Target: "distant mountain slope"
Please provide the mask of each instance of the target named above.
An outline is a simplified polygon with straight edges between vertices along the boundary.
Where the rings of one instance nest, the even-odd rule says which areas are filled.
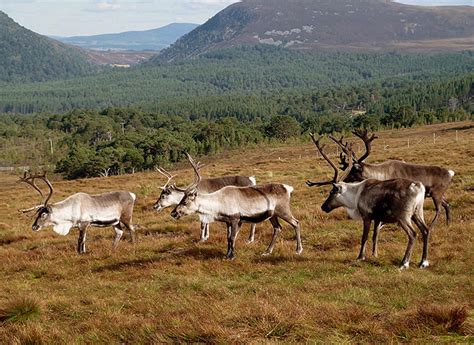
[[[474,7],[462,6],[426,7],[400,4],[386,0],[244,0],[226,8],[207,22],[183,37],[154,60],[171,60],[184,57],[192,57],[217,48],[228,47],[244,44],[266,44],[297,49],[375,50],[452,49],[474,49]]]
[[[73,47],[68,46],[56,41],[33,32],[21,26],[15,22],[4,12],[0,11],[0,81],[8,82],[15,81],[42,81],[86,75],[94,71],[96,67],[91,64],[85,54]]]
[[[105,50],[110,49],[135,50],[160,50],[169,46],[181,37],[196,28],[199,24],[181,23],[173,23],[160,28],[143,31],[133,31],[111,34],[107,34],[88,36],[62,37],[54,37],[59,41],[84,48]]]

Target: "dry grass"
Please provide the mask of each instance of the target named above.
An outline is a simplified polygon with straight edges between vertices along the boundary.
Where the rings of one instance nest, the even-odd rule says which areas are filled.
[[[442,217],[431,239],[429,270],[420,270],[415,267],[421,256],[421,243],[417,243],[411,269],[401,273],[396,269],[406,245],[405,234],[395,226],[385,227],[381,233],[379,259],[368,257],[367,262],[356,262],[362,224],[348,219],[342,210],[326,215],[319,209],[328,189],[309,189],[304,184],[304,180],[323,178],[331,173],[323,162],[315,157],[315,148],[309,143],[260,148],[244,152],[228,152],[202,161],[208,163],[203,172],[213,176],[238,173],[255,175],[260,182],[275,181],[294,185],[293,208],[296,217],[301,219],[304,251],[301,256],[295,255],[294,233],[286,226],[272,256],[260,257],[270,240],[271,226],[265,222],[257,227],[256,243],[245,246],[248,226],[244,227],[237,243],[237,259],[232,262],[222,261],[226,248],[224,226],[211,224],[211,237],[208,243],[198,245],[199,225],[194,216],[176,223],[166,212],[157,216],[150,208],[158,195],[162,177],[155,173],[67,182],[56,180],[54,201],[78,191],[95,193],[119,188],[131,190],[138,195],[134,222],[140,224],[137,245],[124,240],[114,252],[111,246],[114,231],[110,229],[91,229],[88,238],[89,253],[79,257],[75,252],[76,231],[63,238],[49,230],[33,233],[30,229],[32,220],[16,211],[19,207],[28,207],[37,200],[26,186],[15,186],[13,175],[1,175],[0,206],[0,307],[26,300],[41,301],[39,319],[0,323],[0,342],[24,344],[61,343],[141,343],[178,342],[235,343],[291,342],[370,343],[405,342],[473,342],[473,255],[474,203],[472,191],[474,184],[474,123],[456,123],[380,133],[370,161],[374,162],[393,157],[402,157],[407,161],[445,166],[457,172],[447,196],[453,207],[453,225],[447,228]],[[184,184],[192,178],[189,170],[184,164],[177,178]],[[426,201],[427,219],[433,216],[432,202]],[[438,145],[432,145],[433,131],[437,134]],[[454,140],[457,129],[459,141]]]

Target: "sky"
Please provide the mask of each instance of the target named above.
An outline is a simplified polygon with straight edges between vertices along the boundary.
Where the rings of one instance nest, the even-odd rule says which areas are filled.
[[[238,0],[0,0],[0,10],[5,12],[18,23],[31,30],[45,35],[68,36],[101,34],[137,30],[144,30],[157,28],[174,22],[202,24],[218,12]],[[421,5],[469,5],[474,6],[474,0],[400,0],[396,2]]]

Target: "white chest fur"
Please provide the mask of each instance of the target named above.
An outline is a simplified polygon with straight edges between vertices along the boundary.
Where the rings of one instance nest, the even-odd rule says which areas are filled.
[[[351,219],[361,219],[361,215],[358,209],[354,209],[346,208],[345,207],[346,211]]]

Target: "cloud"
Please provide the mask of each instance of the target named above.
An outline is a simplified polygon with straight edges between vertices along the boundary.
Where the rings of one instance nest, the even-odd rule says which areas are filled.
[[[88,7],[84,10],[91,12],[107,12],[119,10],[121,7],[117,0],[94,0],[94,4],[90,7]]]

